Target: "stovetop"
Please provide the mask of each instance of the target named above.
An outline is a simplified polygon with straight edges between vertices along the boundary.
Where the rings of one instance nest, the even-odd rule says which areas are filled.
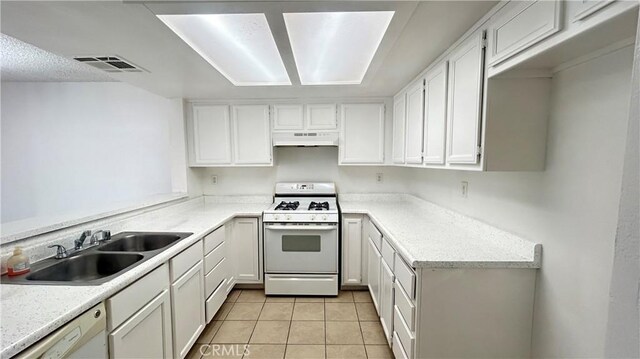
[[[304,183],[276,183],[274,202],[269,208],[263,212],[263,221],[266,223],[270,222],[307,223],[338,223],[338,209],[335,185],[334,183],[321,183],[308,182]]]
[[[318,200],[317,202],[312,200],[307,206],[306,202],[304,206],[300,206],[300,201],[282,200],[275,206],[274,211],[294,211],[298,210],[319,211],[328,211],[332,209],[329,201],[324,201]]]
[[[306,223],[310,222],[323,223],[338,223],[338,212],[337,201],[335,197],[275,197],[274,203],[263,213],[263,222],[297,222]]]

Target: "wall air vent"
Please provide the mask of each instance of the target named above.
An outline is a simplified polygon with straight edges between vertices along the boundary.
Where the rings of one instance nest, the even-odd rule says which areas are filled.
[[[135,65],[119,56],[79,56],[73,58],[76,60],[101,70],[112,73],[133,72],[149,72]]]

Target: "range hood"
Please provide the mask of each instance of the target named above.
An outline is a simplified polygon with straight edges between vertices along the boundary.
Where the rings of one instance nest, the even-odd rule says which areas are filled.
[[[272,137],[274,146],[338,146],[339,138],[339,132],[322,132],[294,131],[286,132],[273,132]]]

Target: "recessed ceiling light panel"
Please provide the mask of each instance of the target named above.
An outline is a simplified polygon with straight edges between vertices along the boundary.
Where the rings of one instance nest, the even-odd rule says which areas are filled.
[[[184,41],[236,86],[285,85],[291,85],[290,81],[274,39],[264,14],[190,14],[186,15],[156,15],[162,21]]]
[[[305,13],[287,13],[283,14],[293,53],[302,85],[328,85],[357,84],[361,83],[370,64],[394,15],[394,11],[367,11],[363,12],[327,12]]]

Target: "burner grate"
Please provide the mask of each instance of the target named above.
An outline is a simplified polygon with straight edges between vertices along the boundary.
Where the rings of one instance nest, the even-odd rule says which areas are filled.
[[[281,201],[275,208],[275,210],[296,210],[299,206],[299,202],[297,201],[291,202]]]
[[[312,201],[309,205],[308,210],[314,210],[318,211],[327,210],[327,212],[330,208],[329,207],[329,203],[325,201],[326,202],[314,202]]]

